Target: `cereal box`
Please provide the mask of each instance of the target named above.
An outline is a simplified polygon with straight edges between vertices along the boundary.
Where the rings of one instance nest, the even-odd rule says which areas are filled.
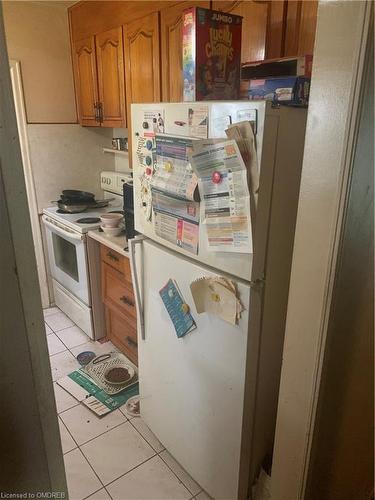
[[[234,100],[239,99],[241,59],[241,39],[242,17],[230,14],[197,7],[193,7],[183,12],[183,57],[184,101],[219,100]]]

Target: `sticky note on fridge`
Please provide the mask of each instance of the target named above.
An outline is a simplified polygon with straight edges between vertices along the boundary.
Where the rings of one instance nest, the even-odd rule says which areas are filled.
[[[167,283],[159,292],[159,293],[174,326],[178,338],[182,337],[197,327],[190,313],[190,309],[183,299],[179,291],[175,282],[170,278]]]

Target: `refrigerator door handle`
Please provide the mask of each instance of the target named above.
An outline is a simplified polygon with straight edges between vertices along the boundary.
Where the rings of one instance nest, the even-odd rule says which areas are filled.
[[[265,283],[265,279],[264,277],[260,277],[250,281],[250,287],[254,289],[259,289],[264,287]]]
[[[128,241],[129,245],[130,259],[131,270],[133,281],[135,293],[137,313],[139,323],[139,327],[142,340],[145,340],[144,314],[143,307],[143,302],[139,285],[139,280],[136,261],[136,245],[142,244],[146,237],[139,236],[135,238]]]

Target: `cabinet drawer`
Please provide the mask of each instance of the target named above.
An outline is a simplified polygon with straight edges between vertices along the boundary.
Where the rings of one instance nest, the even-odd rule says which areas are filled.
[[[115,269],[123,275],[122,278],[129,282],[130,284],[132,283],[131,274],[130,263],[128,258],[109,248],[104,245],[101,245],[101,258],[102,262],[106,263],[111,267]]]
[[[109,307],[105,307],[106,315],[107,336],[113,344],[121,350],[133,363],[138,364],[137,335],[135,323],[130,322],[126,317]]]
[[[102,301],[108,306],[117,309],[119,312],[128,316],[134,321],[136,320],[136,312],[135,299],[131,285],[124,281],[120,272],[114,269],[104,262],[102,262]]]

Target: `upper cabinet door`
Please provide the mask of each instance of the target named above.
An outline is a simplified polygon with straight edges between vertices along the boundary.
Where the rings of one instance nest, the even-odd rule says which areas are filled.
[[[313,54],[316,26],[318,1],[314,0],[306,1],[288,1],[287,6],[285,41],[285,47],[284,56],[295,56],[300,55]]]
[[[193,2],[185,1],[175,5],[161,10],[161,54],[162,76],[162,99],[166,102],[179,102],[183,100],[183,70],[182,66],[183,62],[182,53],[182,15],[184,10],[194,6],[209,8],[209,1],[201,1]]]
[[[255,1],[251,0],[239,1],[223,1],[217,0],[212,2],[212,10],[219,10],[243,17],[242,26],[242,38],[241,61],[243,63],[254,61],[259,61],[265,59],[266,48],[267,24],[270,2],[264,1]]]
[[[132,22],[124,26],[125,69],[126,90],[128,106],[128,117],[130,117],[130,104],[144,102],[160,102],[160,59],[159,36],[159,28],[158,13],[157,12]]]
[[[125,91],[124,70],[124,61],[122,31],[121,26],[99,34],[96,37],[96,48],[98,79],[99,100],[101,105],[101,118],[102,126],[107,127],[126,127]]]
[[[287,6],[287,0],[274,0],[269,2],[268,24],[265,59],[271,59],[283,57],[284,45],[283,47],[285,31],[285,17]]]
[[[73,48],[74,74],[75,78],[78,118],[81,125],[92,126],[100,126],[98,103],[97,73],[96,68],[95,45],[95,40],[93,36],[88,38],[75,42]]]

